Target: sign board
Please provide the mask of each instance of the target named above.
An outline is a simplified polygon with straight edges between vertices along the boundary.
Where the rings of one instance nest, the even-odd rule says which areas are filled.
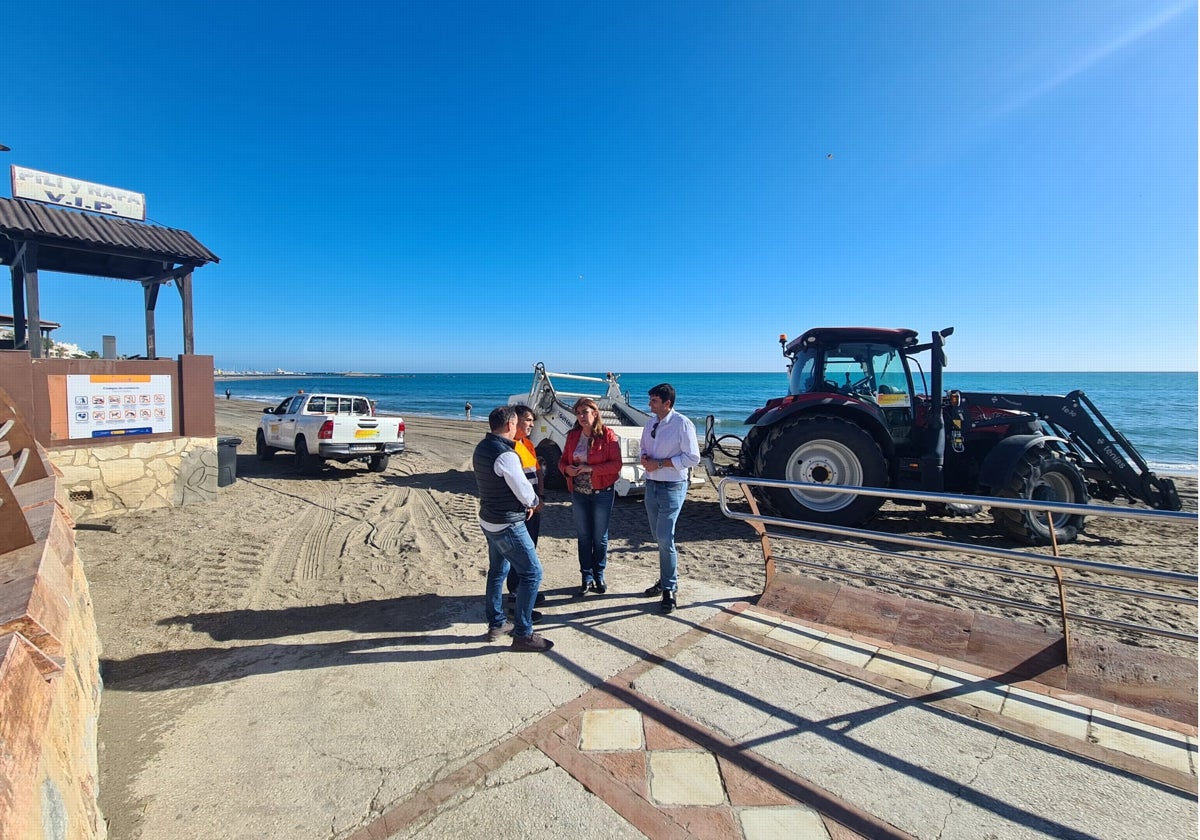
[[[172,377],[168,375],[135,374],[131,375],[68,375],[66,392],[69,414],[69,439],[80,439],[173,432],[172,396]]]
[[[11,169],[12,197],[98,213],[143,221],[146,217],[145,195],[138,193],[12,165]]]

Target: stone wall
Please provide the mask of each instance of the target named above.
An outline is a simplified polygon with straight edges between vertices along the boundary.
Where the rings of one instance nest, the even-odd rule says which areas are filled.
[[[177,438],[173,439],[71,448],[57,448],[49,452],[50,459],[61,472],[70,515],[79,521],[143,510],[211,501],[216,496],[218,485],[217,438]]]
[[[14,513],[22,515],[33,541],[0,554],[0,837],[4,840],[104,840],[108,833],[98,806],[97,724],[102,686],[98,665],[99,643],[87,581],[75,550],[74,523],[68,512],[61,476],[54,469],[43,448],[37,446],[38,473],[46,476],[8,484],[16,462],[9,452],[0,452],[0,517],[8,526]]]

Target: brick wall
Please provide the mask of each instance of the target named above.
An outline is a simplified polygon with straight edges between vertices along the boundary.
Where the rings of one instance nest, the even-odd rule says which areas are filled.
[[[16,460],[6,447],[0,447],[0,527],[20,512],[33,541],[0,554],[0,840],[102,840],[108,833],[98,806],[97,724],[102,686],[98,666],[99,644],[88,585],[75,550],[74,523],[68,511],[61,473],[55,470],[41,445],[30,456],[40,458],[40,470],[15,470]],[[43,477],[8,483],[15,471]]]

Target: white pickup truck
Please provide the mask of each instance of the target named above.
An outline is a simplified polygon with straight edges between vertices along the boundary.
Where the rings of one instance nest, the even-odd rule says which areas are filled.
[[[264,409],[256,436],[256,451],[260,460],[269,460],[279,450],[294,452],[296,468],[305,473],[315,472],[324,460],[346,462],[363,459],[371,472],[383,472],[387,468],[390,456],[404,451],[404,422],[401,417],[379,417],[371,400],[361,396],[301,392],[285,399],[277,407]]]

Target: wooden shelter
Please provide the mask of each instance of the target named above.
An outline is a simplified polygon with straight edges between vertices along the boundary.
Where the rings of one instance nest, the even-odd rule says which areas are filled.
[[[142,285],[144,294],[147,359],[156,359],[154,314],[161,285],[174,282],[182,300],[183,354],[194,354],[194,328],[192,298],[192,273],[197,267],[220,260],[188,232],[109,216],[88,214],[19,199],[0,198],[0,265],[10,266],[15,349],[28,350],[33,359],[42,357],[42,343],[29,337],[37,336],[40,323],[38,280],[39,270],[135,281]]]

